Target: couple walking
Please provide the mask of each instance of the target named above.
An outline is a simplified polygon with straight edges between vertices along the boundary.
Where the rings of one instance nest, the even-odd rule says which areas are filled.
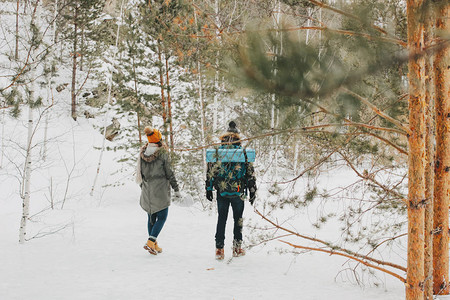
[[[162,252],[162,248],[157,244],[157,239],[166,221],[170,204],[170,186],[175,192],[175,197],[180,198],[181,196],[176,178],[170,164],[167,148],[162,142],[162,136],[159,130],[147,126],[144,130],[149,142],[141,148],[138,159],[136,181],[141,187],[140,205],[148,213],[148,240],[144,247],[149,253],[156,255]],[[224,256],[225,229],[230,205],[232,207],[234,223],[233,234],[233,256],[240,256],[245,255],[245,251],[242,247],[242,239],[243,215],[245,195],[249,193],[251,205],[255,201],[256,185],[253,165],[247,162],[243,163],[235,162],[219,163],[208,163],[208,167],[206,183],[206,196],[209,201],[213,201],[213,190],[215,188],[217,197],[218,218],[215,237],[216,247],[216,259],[223,260]],[[230,121],[228,130],[220,138],[222,145],[218,148],[241,148],[239,132],[234,121]]]

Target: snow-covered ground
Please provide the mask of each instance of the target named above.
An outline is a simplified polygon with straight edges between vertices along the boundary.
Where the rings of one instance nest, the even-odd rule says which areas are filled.
[[[378,274],[383,279],[384,285],[379,287],[354,285],[347,277],[338,275],[343,270],[346,259],[320,253],[280,254],[279,248],[290,249],[285,244],[275,241],[249,249],[244,257],[231,259],[231,213],[227,227],[226,260],[221,262],[214,260],[214,237],[216,221],[215,209],[206,210],[198,203],[188,207],[174,204],[170,207],[168,220],[159,238],[164,253],[157,256],[150,255],[142,248],[147,238],[145,213],[138,204],[140,189],[132,180],[132,173],[122,174],[116,172],[122,166],[113,159],[119,154],[106,151],[94,197],[89,196],[100,152],[92,148],[101,146],[101,136],[98,130],[93,130],[90,121],[80,118],[76,123],[68,117],[50,120],[50,136],[57,137],[49,145],[49,163],[33,171],[31,203],[31,215],[44,211],[32,218],[33,222],[28,223],[28,237],[41,236],[22,244],[18,244],[18,233],[21,214],[21,200],[18,194],[19,186],[17,180],[5,174],[8,164],[4,167],[0,184],[0,267],[0,299],[106,299],[315,299],[319,300],[402,299],[404,295],[403,285],[396,279]],[[246,225],[262,221],[247,202],[244,215]],[[6,132],[20,136],[25,140],[25,128],[18,124],[15,132],[9,127],[14,123],[9,119]],[[57,204],[53,210],[49,209],[50,177],[54,178],[52,184]],[[70,184],[63,210],[60,202],[65,193],[65,184],[72,169]],[[263,184],[257,196],[262,200],[269,195]],[[121,178],[122,185],[115,186],[111,185],[117,178]],[[246,227],[243,235],[251,230]]]
[[[386,287],[361,287],[344,282],[336,276],[345,260],[317,253],[294,256],[270,251],[278,242],[249,250],[246,256],[230,260],[231,254],[230,244],[231,223],[227,227],[226,261],[219,262],[214,259],[214,242],[215,214],[192,207],[171,206],[168,220],[158,240],[164,251],[158,256],[149,255],[142,247],[146,240],[146,216],[138,204],[139,189],[132,186],[125,186],[108,192],[100,205],[94,198],[91,206],[83,204],[81,208],[71,208],[72,223],[65,231],[18,245],[19,209],[0,214],[0,247],[1,251],[0,260],[0,299],[204,299],[315,299],[320,300],[403,299],[403,286],[390,278],[386,278]],[[248,205],[245,214],[247,218],[255,213]],[[6,199],[1,199],[3,208]]]
[[[19,227],[22,210],[19,181],[24,162],[24,147],[26,143],[26,112],[17,120],[4,115],[4,155],[0,172],[0,299],[10,300],[93,299],[277,299],[358,300],[362,299],[385,300],[404,299],[404,288],[400,281],[380,273],[376,273],[381,285],[355,285],[349,274],[340,272],[348,268],[346,259],[321,253],[279,254],[292,248],[276,240],[247,249],[247,256],[231,259],[232,218],[230,213],[227,229],[225,261],[219,262],[214,259],[216,215],[215,208],[206,209],[198,202],[189,207],[174,204],[170,207],[168,220],[158,240],[164,252],[156,257],[142,249],[147,237],[145,212],[139,206],[139,188],[133,181],[133,170],[124,167],[128,162],[116,162],[125,152],[106,151],[103,157],[100,172],[93,196],[90,195],[100,154],[102,115],[97,119],[78,118],[76,122],[69,117],[69,106],[62,103],[69,96],[61,94],[59,102],[49,113],[46,150],[47,159],[43,162],[44,117],[33,138],[30,216],[27,229],[27,242],[19,244]],[[317,233],[310,224],[317,210],[324,211],[323,207],[313,207],[306,211],[296,213],[300,221],[289,225],[305,234],[313,236]],[[251,228],[254,224],[267,225],[246,202],[244,236],[244,242],[248,245]],[[260,182],[256,207],[262,211],[263,201],[269,198],[268,186]],[[335,241],[336,224],[329,223],[322,227],[319,236]],[[337,185],[347,178],[347,174],[333,172],[321,185]],[[116,141],[108,142],[106,146],[113,147]],[[292,208],[286,207],[287,216],[292,212]],[[55,208],[51,210],[51,198]]]

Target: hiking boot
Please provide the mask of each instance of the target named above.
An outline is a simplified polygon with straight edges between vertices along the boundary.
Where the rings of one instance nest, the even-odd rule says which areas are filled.
[[[224,258],[224,249],[222,248],[217,248],[215,254],[216,259],[219,260],[223,260]]]
[[[233,247],[233,257],[237,257],[244,256],[246,254],[244,249],[243,249],[240,247]]]
[[[148,251],[149,253],[153,255],[157,255],[156,245],[154,241],[148,240],[146,244],[144,245],[144,249]]]
[[[233,243],[232,253],[233,257],[245,256],[245,251],[246,250],[242,249],[242,241],[238,240],[234,240]]]
[[[157,241],[155,241],[155,249],[157,252],[158,253],[162,253],[162,248],[159,247]]]

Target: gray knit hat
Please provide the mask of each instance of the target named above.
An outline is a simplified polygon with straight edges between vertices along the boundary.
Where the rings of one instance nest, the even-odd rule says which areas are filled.
[[[227,132],[238,133],[239,133],[239,131],[236,127],[236,123],[234,121],[230,121],[229,123],[229,127],[227,131]]]

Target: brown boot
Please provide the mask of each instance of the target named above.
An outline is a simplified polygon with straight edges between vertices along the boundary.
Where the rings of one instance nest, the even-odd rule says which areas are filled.
[[[145,245],[144,244],[144,249],[148,251],[149,253],[153,255],[157,255],[158,251],[157,253],[155,242],[154,242],[150,240],[149,239]]]
[[[162,253],[162,248],[159,247],[157,241],[155,241],[155,249],[158,253]]]
[[[233,247],[233,257],[237,257],[244,256],[246,254],[244,249],[236,247]]]
[[[234,240],[233,243],[232,253],[233,257],[245,256],[244,255],[246,254],[244,249],[242,249],[242,241]]]
[[[223,260],[224,258],[224,249],[222,248],[217,248],[215,254],[216,252],[215,256],[217,260]]]

